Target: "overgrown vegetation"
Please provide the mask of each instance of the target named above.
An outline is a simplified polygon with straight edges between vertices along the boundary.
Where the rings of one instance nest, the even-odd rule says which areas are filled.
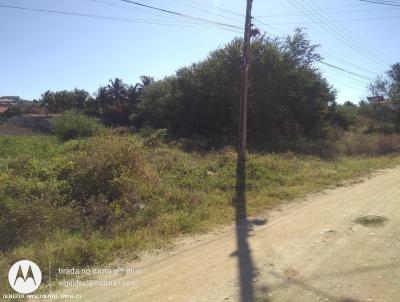
[[[96,118],[86,116],[82,113],[77,112],[73,111],[69,111],[59,116],[51,118],[51,122],[53,130],[56,136],[61,140],[66,141],[72,139],[89,137],[97,135],[104,131],[103,127]]]
[[[216,139],[230,143],[234,142],[237,130],[242,39],[237,39],[214,51],[204,60],[188,67],[180,68],[174,75],[155,82],[151,77],[143,76],[140,83],[133,85],[127,85],[117,78],[99,89],[95,97],[91,97],[86,91],[77,89],[73,91],[45,92],[40,100],[43,107],[50,113],[60,113],[72,109],[101,118],[106,125],[131,125],[137,128],[148,126],[155,128],[165,128],[176,137]],[[301,136],[324,138],[327,119],[327,108],[333,104],[335,99],[335,91],[312,64],[321,59],[316,46],[311,44],[304,32],[296,30],[292,36],[280,39],[272,39],[261,37],[254,40],[251,47],[252,67],[250,71],[249,115],[249,141],[256,142],[262,140],[283,137],[290,139]]]
[[[283,40],[271,40],[264,37],[253,40],[251,51],[252,65],[250,71],[250,81],[248,121],[249,139],[253,143],[268,139],[276,139],[280,137],[292,138],[301,136],[310,137],[323,137],[326,110],[334,101],[336,94],[319,72],[313,67],[313,63],[321,58],[316,51],[316,47],[309,42],[303,32],[298,29],[293,36]],[[147,87],[142,94],[136,112],[132,115],[133,123],[139,125],[148,124],[157,128],[166,128],[171,132],[181,137],[199,136],[209,138],[213,136],[234,138],[237,133],[238,112],[240,95],[240,80],[241,40],[237,39],[210,54],[206,60],[178,70],[174,76],[168,77]]]
[[[371,93],[382,98],[383,102],[368,102],[336,104],[336,92],[313,64],[323,58],[318,53],[318,47],[310,43],[305,33],[297,29],[292,36],[278,39],[270,39],[263,36],[253,40],[251,46],[251,59],[248,116],[248,133],[249,147],[256,150],[283,151],[298,149],[325,156],[329,146],[342,145],[341,150],[347,154],[359,153],[346,149],[347,143],[341,143],[349,137],[355,137],[363,142],[375,140],[368,135],[393,135],[400,132],[400,125],[399,64],[394,64],[384,77],[379,77],[370,87]],[[179,139],[197,143],[197,148],[202,146],[206,149],[221,148],[235,143],[237,139],[241,54],[241,39],[236,39],[220,48],[211,52],[207,58],[190,66],[181,68],[173,75],[157,81],[148,76],[141,77],[141,82],[134,85],[127,85],[120,79],[110,80],[109,84],[100,88],[94,97],[84,90],[48,92],[43,94],[39,104],[50,113],[60,113],[71,110],[99,118],[106,125],[128,125],[133,129],[152,128],[167,129],[169,137],[173,140]],[[313,144],[318,147],[325,144],[324,150],[308,151]],[[397,140],[393,137],[384,137],[384,141]],[[335,154],[338,150],[330,147],[330,153]]]
[[[159,247],[180,234],[205,231],[218,224],[232,221],[234,217],[232,202],[235,189],[235,172],[236,152],[230,147],[209,153],[185,152],[179,146],[179,141],[173,145],[164,143],[165,132],[146,130],[142,135],[116,134],[71,140],[61,144],[53,136],[0,137],[0,244],[1,266],[4,270],[17,259],[27,258],[39,263],[47,279],[48,260],[52,262],[54,270],[58,267],[87,266],[110,261],[116,256],[130,257],[142,249]],[[399,157],[345,157],[334,160],[324,160],[316,156],[297,155],[293,153],[251,153],[249,157],[247,176],[249,214],[256,214],[283,201],[292,199],[382,167],[400,163]],[[3,289],[9,285],[3,280]]]
[[[45,92],[40,101],[41,109],[60,115],[51,118],[55,136],[0,137],[0,268],[5,269],[16,260],[23,258],[35,261],[42,267],[45,279],[49,260],[53,268],[87,266],[109,261],[116,256],[136,255],[141,249],[159,247],[180,234],[205,231],[218,224],[232,221],[235,217],[231,202],[235,192],[236,154],[233,147],[237,130],[240,72],[240,57],[241,40],[237,39],[210,54],[205,60],[178,70],[175,75],[156,81],[149,77],[142,77],[139,84],[127,85],[119,79],[112,80],[93,97],[84,90]],[[250,75],[249,114],[249,154],[247,168],[247,198],[249,214],[256,214],[275,205],[367,173],[375,169],[400,164],[400,158],[393,155],[400,152],[400,110],[396,103],[372,104],[364,102],[336,104],[334,90],[312,64],[321,58],[302,31],[298,30],[286,39],[273,40],[263,37],[254,40],[251,49],[253,62]],[[386,89],[392,97],[398,97],[399,66],[394,66],[389,81],[375,84]],[[130,127],[106,129],[98,119],[106,125],[126,125]],[[2,289],[7,287],[6,281],[2,280]]]

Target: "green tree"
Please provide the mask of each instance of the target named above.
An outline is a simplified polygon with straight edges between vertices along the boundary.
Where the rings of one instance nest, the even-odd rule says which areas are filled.
[[[386,72],[385,76],[378,76],[374,82],[370,84],[370,91],[375,95],[380,95],[388,97],[395,100],[400,100],[400,62],[392,65],[390,69]]]
[[[396,128],[400,130],[400,67],[400,63],[395,63],[391,67],[384,76],[379,76],[374,82],[370,84],[370,90],[374,95],[379,96],[383,96],[387,98],[390,102],[390,104],[383,106],[378,105],[372,106],[371,110],[371,114],[374,118],[382,121],[394,123]]]
[[[125,125],[130,123],[129,116],[134,113],[138,105],[139,97],[145,88],[155,81],[152,77],[146,76],[141,76],[141,82],[134,85],[126,85],[121,79],[117,78],[110,80],[108,85],[103,87],[101,86],[98,91],[96,96],[97,106],[99,110],[98,114],[106,124],[121,124]],[[94,104],[91,104],[92,108],[95,107]]]
[[[72,91],[64,90],[55,92],[47,91],[42,95],[40,100],[41,106],[45,108],[47,113],[61,113],[70,110],[74,110],[84,112],[87,102],[90,96],[88,92],[82,89],[76,89]]]
[[[115,78],[114,80],[109,79],[109,83],[106,89],[111,104],[110,104],[113,111],[122,111],[123,106],[126,101],[127,103],[128,97],[128,88],[126,84],[120,79],[119,78]]]
[[[335,101],[335,92],[317,69],[313,67],[313,62],[320,60],[320,56],[316,52],[317,46],[310,43],[302,31],[297,30],[294,35],[282,40],[263,37],[254,39],[251,45],[251,57],[248,119],[249,139],[255,141],[281,136],[306,135],[310,136],[321,135],[321,130],[326,119],[327,107]],[[242,39],[236,39],[223,47],[211,52],[205,60],[180,69],[172,76],[153,83],[145,88],[140,98],[137,110],[131,117],[136,125],[148,124],[154,127],[167,128],[176,135],[185,136],[201,135],[208,138],[212,135],[234,137],[237,133],[239,98],[241,54]]]
[[[348,131],[349,127],[355,124],[356,118],[360,111],[360,109],[357,105],[350,102],[345,102],[344,104],[340,105],[336,105],[334,111],[333,109],[332,114],[330,117],[331,121],[336,125],[341,127],[343,129]]]

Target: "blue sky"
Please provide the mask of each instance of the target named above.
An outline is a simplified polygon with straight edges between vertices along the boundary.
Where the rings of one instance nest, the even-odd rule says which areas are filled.
[[[158,79],[174,73],[176,69],[205,58],[210,51],[228,42],[241,33],[196,23],[188,20],[159,13],[117,0],[18,0],[0,0],[0,5],[8,5],[125,18],[137,22],[163,23],[153,24],[128,22],[0,8],[0,95],[18,95],[27,99],[39,98],[44,91],[83,88],[93,93],[111,78],[118,77],[129,83],[136,83],[141,75],[150,75]],[[291,33],[295,27],[304,27],[313,43],[320,44],[322,53],[328,63],[333,64],[364,77],[360,78],[324,65],[318,65],[332,85],[339,90],[338,100],[357,102],[368,94],[366,87],[368,80],[363,78],[373,78],[387,70],[391,64],[399,61],[400,7],[391,7],[365,3],[355,0],[254,0],[253,12],[254,22],[261,30],[279,36]],[[242,16],[230,13],[220,8],[240,13],[245,11],[245,0],[137,0],[139,2],[179,12],[201,18],[205,18],[242,27],[244,21]]]

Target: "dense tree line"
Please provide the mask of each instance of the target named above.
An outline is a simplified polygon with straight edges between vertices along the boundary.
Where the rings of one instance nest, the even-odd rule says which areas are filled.
[[[131,124],[137,127],[145,125],[158,128],[167,128],[170,132],[180,136],[225,136],[234,137],[237,132],[239,100],[240,93],[241,39],[236,39],[226,45],[210,53],[205,60],[180,69],[174,75],[155,82],[151,77],[143,76],[140,83],[133,85],[127,85],[117,78],[110,81],[108,85],[100,87],[93,98],[86,90],[77,89],[73,91],[45,92],[40,101],[48,113],[58,113],[73,109],[89,115],[102,118],[105,124]],[[254,39],[251,46],[250,89],[249,94],[249,127],[250,139],[259,139],[285,135],[290,136],[302,135],[311,136],[321,135],[321,130],[327,118],[328,109],[335,101],[335,91],[312,64],[321,59],[317,51],[317,45],[312,45],[301,30],[297,30],[293,35],[283,39],[270,39],[264,36]]]
[[[44,92],[39,103],[50,113],[61,113],[72,109],[93,116],[101,118],[106,125],[132,125],[136,127],[150,126],[156,128],[166,128],[171,133],[180,137],[228,137],[232,139],[237,135],[240,92],[240,76],[242,39],[235,39],[223,47],[211,52],[205,60],[177,70],[175,74],[155,82],[152,77],[142,75],[140,83],[129,85],[117,78],[100,87],[93,97],[85,90],[76,89],[72,91]],[[363,115],[371,119],[400,124],[400,107],[392,106],[374,106],[362,101],[358,106],[351,103],[339,105],[335,102],[336,92],[313,64],[323,58],[317,52],[319,46],[311,44],[304,32],[296,30],[293,35],[285,38],[270,39],[264,36],[256,38],[251,42],[251,56],[248,119],[249,139],[255,141],[269,140],[284,137],[289,138],[298,136],[317,137],[324,137],[328,125],[338,126],[345,130],[355,123],[356,115]],[[379,78],[369,87],[374,95],[383,95],[398,104],[400,97],[400,64],[394,64],[385,76]]]
[[[312,64],[321,59],[316,50],[317,46],[311,44],[303,32],[297,29],[294,35],[283,40],[279,39],[272,40],[265,37],[258,38],[253,41],[251,47],[250,85],[248,121],[250,139],[255,140],[280,136],[295,136],[299,135],[314,136],[322,135],[321,130],[326,120],[328,109],[335,101],[335,91]],[[132,117],[133,122],[138,125],[146,124],[159,128],[165,128],[181,136],[189,136],[198,135],[207,137],[217,135],[233,137],[237,132],[238,114],[240,91],[241,39],[235,39],[230,43],[210,53],[206,60],[178,70],[175,75],[156,82],[146,88]]]
[[[154,82],[153,78],[146,76],[141,76],[141,82],[134,85],[126,85],[121,79],[117,78],[110,80],[108,85],[99,88],[95,96],[91,96],[88,92],[82,89],[76,89],[72,91],[63,90],[55,92],[47,91],[41,96],[40,103],[43,108],[49,113],[61,113],[66,111],[73,110],[101,118],[106,125],[126,125],[130,123],[129,117],[135,110],[139,101],[139,97],[142,93],[144,88]]]

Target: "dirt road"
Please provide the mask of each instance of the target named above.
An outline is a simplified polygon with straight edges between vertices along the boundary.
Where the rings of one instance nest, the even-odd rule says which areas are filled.
[[[80,293],[83,301],[220,301],[339,301],[343,302],[358,301],[400,301],[400,167],[379,172],[368,179],[351,185],[328,190],[305,199],[282,206],[259,219],[226,228],[218,232],[186,240],[170,251],[150,256],[133,265],[143,269],[141,275],[108,278],[122,281],[137,280],[138,285],[101,288],[71,288],[64,291],[73,294]],[[366,226],[356,223],[355,219],[367,215],[378,215],[388,218],[382,226]]]

